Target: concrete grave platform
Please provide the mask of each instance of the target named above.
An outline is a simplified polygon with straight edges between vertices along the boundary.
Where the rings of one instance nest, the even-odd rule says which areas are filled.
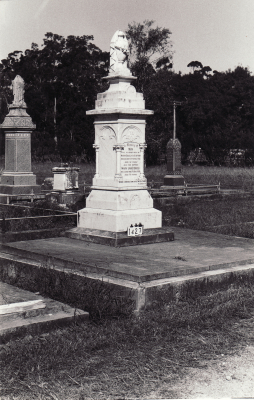
[[[39,295],[10,285],[6,283],[0,282],[0,344],[11,339],[29,334],[39,334],[74,322],[75,318],[78,320],[84,320],[89,318],[89,314],[81,310],[76,310],[67,305]]]
[[[150,229],[143,230],[143,234],[135,236],[128,236],[126,232],[115,232],[99,230],[83,228],[76,227],[68,231],[66,231],[64,235],[69,238],[74,239],[82,240],[88,242],[106,245],[117,247],[130,246],[134,246],[143,244],[147,244],[163,242],[174,240],[174,234],[171,229],[166,227]]]
[[[6,276],[15,274],[14,270],[10,265],[15,265],[15,271],[21,270],[25,275],[25,265],[31,265],[34,269],[42,267],[48,259],[56,271],[77,277],[82,280],[101,280],[105,283],[111,285],[119,291],[120,296],[131,295],[136,303],[136,310],[140,310],[144,306],[150,304],[161,290],[168,290],[172,292],[172,286],[180,285],[193,280],[202,280],[207,284],[212,280],[219,281],[234,274],[254,272],[254,240],[180,228],[174,228],[175,241],[128,247],[116,248],[64,237],[11,243],[2,245],[0,257],[0,268],[4,270]]]

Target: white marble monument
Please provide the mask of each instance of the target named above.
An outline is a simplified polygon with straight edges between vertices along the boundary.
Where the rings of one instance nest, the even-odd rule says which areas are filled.
[[[92,190],[86,202],[86,207],[78,212],[78,227],[76,231],[84,229],[118,233],[123,232],[127,233],[128,226],[143,225],[143,230],[161,228],[162,224],[162,212],[153,208],[153,201],[147,189],[147,180],[144,174],[145,128],[147,115],[151,115],[154,111],[146,110],[142,93],[137,93],[135,87],[130,84],[134,79],[128,67],[128,60],[129,48],[126,34],[121,31],[117,31],[112,38],[110,46],[110,69],[109,74],[106,78],[110,85],[106,92],[98,94],[94,110],[88,111],[86,115],[95,116],[95,141],[94,146],[96,153],[96,171],[93,179]]]

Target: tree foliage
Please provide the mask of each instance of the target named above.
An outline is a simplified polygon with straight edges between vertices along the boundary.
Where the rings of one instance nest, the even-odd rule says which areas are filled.
[[[31,48],[24,53],[18,52],[10,53],[6,59],[0,64],[1,72],[1,88],[10,104],[12,100],[12,95],[9,87],[12,81],[17,74],[21,75],[26,84],[25,99],[28,106],[28,111],[37,127],[37,131],[33,136],[33,153],[39,157],[44,157],[50,153],[57,154],[63,159],[69,159],[73,155],[84,156],[88,159],[93,157],[93,120],[86,116],[86,111],[93,108],[98,91],[103,90],[101,78],[106,75],[108,67],[108,53],[102,51],[92,43],[93,36],[69,36],[65,38],[57,34],[47,33],[44,38],[42,48],[33,42]]]
[[[173,67],[171,62],[173,53],[172,50],[172,43],[170,39],[171,33],[169,29],[158,27],[153,27],[155,21],[151,20],[146,20],[142,23],[138,23],[134,22],[127,27],[126,34],[130,41],[130,57],[129,62],[132,73],[138,78],[136,86],[138,90],[142,90],[143,91],[151,76],[157,71],[161,69],[167,69]]]
[[[210,163],[222,163],[231,149],[245,149],[246,163],[254,163],[254,78],[248,69],[241,66],[232,71],[218,72],[196,60],[187,64],[191,69],[190,74],[175,73],[172,69],[172,44],[170,40],[171,33],[167,28],[154,27],[154,21],[145,21],[141,23],[133,23],[128,25],[127,33],[129,38],[131,51],[130,66],[133,74],[137,76],[137,90],[143,92],[147,109],[154,110],[154,115],[147,118],[146,135],[147,146],[146,158],[147,164],[157,163],[165,151],[167,142],[173,135],[173,100],[182,102],[176,111],[176,133],[182,145],[183,160],[186,160],[191,150],[202,148]],[[94,153],[92,145],[94,140],[93,118],[86,116],[86,111],[94,108],[97,93],[105,91],[107,86],[101,78],[108,74],[109,54],[100,50],[92,41],[93,36],[69,36],[65,38],[57,34],[46,33],[41,49],[35,42],[26,52],[14,51],[0,63],[0,124],[8,111],[8,106],[12,101],[11,82],[17,74],[22,76],[26,84],[25,100],[28,106],[28,111],[37,127],[32,143],[33,157],[42,160],[56,155],[67,161],[77,158],[87,160],[93,159]]]
[[[183,75],[168,71],[157,73],[153,76],[149,84],[144,90],[147,108],[155,109],[155,114],[150,119],[147,130],[150,136],[146,139],[152,148],[153,160],[156,164],[161,153],[165,152],[165,143],[173,134],[173,112],[172,101],[177,100],[182,102],[181,106],[177,107],[176,114],[177,118],[176,127],[177,136],[181,142],[183,159],[187,159],[188,153],[197,148],[202,148],[209,162],[220,164],[225,162],[230,149],[242,149],[246,150],[247,163],[254,163],[254,78],[248,69],[239,66],[233,71],[210,74],[210,66],[208,71],[209,79],[202,73],[192,73]],[[155,137],[157,141],[156,152],[154,143]],[[152,150],[148,147],[148,154]]]

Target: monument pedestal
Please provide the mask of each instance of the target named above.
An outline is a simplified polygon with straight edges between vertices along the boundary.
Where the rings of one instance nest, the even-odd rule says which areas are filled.
[[[79,190],[78,179],[78,175],[80,168],[74,167],[70,167],[66,164],[59,167],[53,167],[52,171],[54,175],[53,182],[53,190],[49,193],[46,194],[46,199],[51,202],[56,202],[60,204],[72,204],[76,203],[79,199],[83,197]]]
[[[22,194],[35,194],[39,193],[41,189],[39,185],[36,185],[36,177],[31,170],[31,133],[35,128],[31,118],[26,111],[26,105],[23,99],[23,92],[24,82],[21,77],[17,76],[13,82],[14,101],[12,105],[9,106],[9,112],[1,126],[5,132],[5,168],[1,176],[0,193],[5,194],[21,195]]]
[[[185,186],[185,181],[183,176],[181,175],[171,175],[169,174],[164,176],[164,186],[163,184],[162,188],[166,187],[165,188],[169,186],[175,188],[173,187],[177,187],[181,186],[181,187]]]
[[[147,115],[151,115],[154,111],[146,110],[142,93],[137,93],[135,87],[130,84],[135,78],[125,64],[128,44],[125,34],[118,30],[111,41],[111,51],[110,72],[107,78],[110,84],[109,88],[106,92],[98,94],[94,110],[88,111],[87,115],[95,116],[95,141],[94,146],[96,153],[96,171],[93,180],[92,190],[86,201],[86,208],[78,211],[77,228],[65,233],[69,237],[100,243],[118,246],[121,241],[127,245],[157,241],[173,240],[173,232],[167,228],[162,228],[162,212],[153,208],[153,201],[147,190],[147,180],[144,174],[145,128]],[[126,235],[129,227],[143,226],[143,233],[135,239]]]

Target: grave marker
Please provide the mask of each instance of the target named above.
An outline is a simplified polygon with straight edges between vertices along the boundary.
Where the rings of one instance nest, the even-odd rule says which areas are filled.
[[[31,170],[31,133],[36,127],[31,118],[26,111],[27,107],[24,98],[24,81],[18,74],[12,83],[14,101],[9,107],[9,112],[1,126],[5,133],[5,168],[1,176],[0,193],[7,194],[27,194],[38,193],[41,189],[39,185],[36,185],[36,177]]]
[[[127,64],[129,51],[128,43],[125,33],[117,31],[111,40],[110,63],[110,72],[106,78],[110,85],[106,92],[98,94],[94,110],[88,111],[87,115],[95,116],[95,141],[94,146],[96,153],[96,170],[93,180],[92,190],[86,201],[86,207],[78,212],[78,226],[76,230],[72,230],[67,236],[80,238],[101,243],[103,235],[108,238],[123,232],[127,235],[128,228],[138,226],[143,228],[138,229],[140,237],[142,231],[161,229],[162,225],[162,212],[153,208],[153,201],[147,189],[147,180],[144,174],[145,128],[147,115],[151,115],[154,111],[146,110],[142,93],[137,93],[135,87],[130,84],[137,78],[132,76]],[[170,230],[167,240],[173,240],[173,234]],[[156,232],[156,241],[160,241],[160,233]],[[135,244],[133,237],[130,237],[130,244]],[[163,231],[164,237],[165,242],[165,231]]]

